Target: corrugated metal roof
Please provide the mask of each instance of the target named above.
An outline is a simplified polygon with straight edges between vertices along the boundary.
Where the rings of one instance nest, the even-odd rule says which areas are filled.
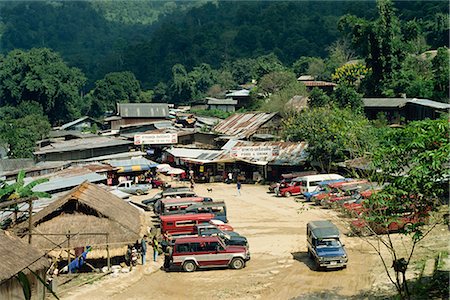
[[[95,173],[90,173],[69,177],[64,177],[52,178],[47,182],[38,185],[31,190],[38,192],[49,192],[74,187],[86,181],[91,182],[97,182],[101,181],[106,180],[106,175],[102,175]]]
[[[78,161],[88,162],[91,161],[102,161],[110,159],[132,158],[135,157],[141,157],[145,155],[146,155],[146,153],[141,151],[132,151],[128,152],[114,154],[101,156],[85,159],[79,160]]]
[[[165,118],[169,116],[169,107],[167,103],[118,103],[118,113],[122,118],[126,117],[131,118]]]
[[[446,103],[439,102],[427,99],[419,99],[416,98],[408,100],[408,103],[416,104],[420,105],[437,109],[447,110],[450,109],[450,104]]]
[[[229,117],[218,124],[212,130],[226,135],[232,135],[236,136],[240,138],[249,138],[253,134],[263,125],[274,117],[278,113],[244,113],[240,114],[235,114]]]
[[[125,140],[106,137],[94,137],[96,138],[81,139],[77,139],[65,141],[56,142],[49,145],[41,148],[33,153],[36,155],[50,153],[60,152],[81,150],[97,148],[110,147],[129,144],[132,144],[133,142]]]
[[[238,101],[233,99],[219,99],[207,97],[207,104],[210,105],[236,105]]]
[[[206,160],[212,160],[217,157],[224,152],[220,150],[193,149],[185,148],[171,148],[166,150],[164,150],[168,153],[174,156],[174,157],[183,158],[188,158]]]
[[[318,81],[311,81],[305,80],[307,81],[300,81],[307,87],[315,87],[328,86],[332,86],[332,87],[336,86],[336,84],[332,82]]]
[[[385,107],[400,108],[405,106],[408,100],[409,99],[401,98],[363,98],[364,107]]]
[[[152,161],[145,158],[138,158],[134,159],[118,160],[113,160],[107,161],[108,164],[114,167],[123,167],[136,166],[138,165],[143,166],[154,167],[159,164],[153,161]]]
[[[265,159],[263,158],[257,159],[245,159],[245,161],[267,163],[270,165],[301,165],[306,161],[307,157],[306,149],[308,145],[304,142],[296,143],[298,142],[259,142],[237,141],[231,141],[225,145],[228,149],[233,143],[235,145],[230,148],[234,147],[247,146],[263,147],[270,146],[274,147],[278,147],[279,151],[277,156]]]
[[[84,121],[88,119],[89,119],[91,118],[87,116],[83,116],[85,117],[82,117],[71,122],[64,124],[59,127],[60,130],[65,130],[65,129],[70,127],[76,124]]]
[[[231,91],[225,95],[227,96],[225,97],[248,97],[250,93],[250,91],[245,89],[240,90]]]

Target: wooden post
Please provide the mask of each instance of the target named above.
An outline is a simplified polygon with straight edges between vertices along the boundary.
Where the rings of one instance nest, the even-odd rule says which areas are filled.
[[[29,233],[28,238],[28,243],[31,244],[32,234],[32,229],[33,225],[32,220],[32,213],[33,203],[33,199],[30,198],[29,203],[28,201],[29,206],[28,210],[29,214],[29,220],[28,229]]]
[[[71,273],[69,265],[70,265],[71,261],[71,256],[70,241],[71,236],[70,231],[69,229],[67,236],[66,234],[66,236],[68,240],[68,271],[69,275]]]
[[[110,255],[109,250],[109,233],[106,233],[106,243],[107,259],[107,263],[108,271],[112,270],[111,269]]]

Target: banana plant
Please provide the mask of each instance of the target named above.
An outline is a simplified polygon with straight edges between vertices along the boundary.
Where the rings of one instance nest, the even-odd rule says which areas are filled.
[[[47,178],[42,178],[34,180],[29,183],[25,185],[25,180],[24,182],[25,175],[25,171],[21,170],[18,174],[16,182],[12,184],[8,184],[4,182],[0,189],[0,202],[5,201],[12,200],[29,197],[45,198],[49,198],[52,196],[48,193],[44,192],[36,192],[32,190],[36,186],[50,180]]]

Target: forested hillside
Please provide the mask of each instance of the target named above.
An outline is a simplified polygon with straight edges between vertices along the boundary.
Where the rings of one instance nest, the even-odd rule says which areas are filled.
[[[1,7],[1,52],[5,53],[16,48],[27,49],[35,47],[46,47],[58,52],[69,65],[80,68],[87,77],[89,86],[109,72],[120,71],[132,71],[145,88],[152,88],[159,82],[166,82],[172,77],[172,67],[176,64],[181,64],[188,70],[205,62],[215,68],[234,60],[244,58],[255,58],[272,52],[286,65],[290,65],[302,56],[325,57],[328,53],[327,48],[341,36],[337,24],[342,15],[349,14],[368,19],[375,19],[376,11],[375,1],[287,1],[219,1],[106,1],[26,1],[2,2]],[[403,19],[416,19],[422,27],[434,28],[433,35],[428,36],[428,43],[434,47],[441,46],[448,42],[448,31],[443,31],[438,27],[445,27],[445,15],[448,9],[447,2],[400,1],[396,4]]]

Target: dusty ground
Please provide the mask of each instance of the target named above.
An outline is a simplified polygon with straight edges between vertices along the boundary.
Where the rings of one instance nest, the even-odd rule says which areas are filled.
[[[224,200],[227,205],[228,219],[235,230],[248,238],[252,257],[244,270],[231,270],[227,269],[199,271],[193,273],[173,272],[167,273],[158,269],[162,261],[161,257],[159,264],[149,263],[145,269],[139,268],[131,274],[103,280],[86,287],[82,287],[63,296],[63,299],[208,299],[290,299],[296,297],[308,299],[319,293],[337,295],[343,298],[361,294],[387,282],[386,276],[377,255],[368,244],[356,237],[342,236],[350,259],[347,269],[336,271],[314,271],[306,253],[306,239],[305,234],[307,221],[326,219],[333,221],[343,232],[347,232],[345,220],[339,218],[336,212],[296,202],[291,198],[279,198],[267,193],[267,186],[243,185],[241,196],[236,196],[235,185],[218,184],[196,185],[195,190],[199,195],[211,196],[215,200]],[[448,231],[441,228],[434,236],[430,236],[430,241],[419,248],[418,253],[434,253],[436,247],[446,249],[448,241]],[[210,194],[206,192],[207,187],[214,189]]]

